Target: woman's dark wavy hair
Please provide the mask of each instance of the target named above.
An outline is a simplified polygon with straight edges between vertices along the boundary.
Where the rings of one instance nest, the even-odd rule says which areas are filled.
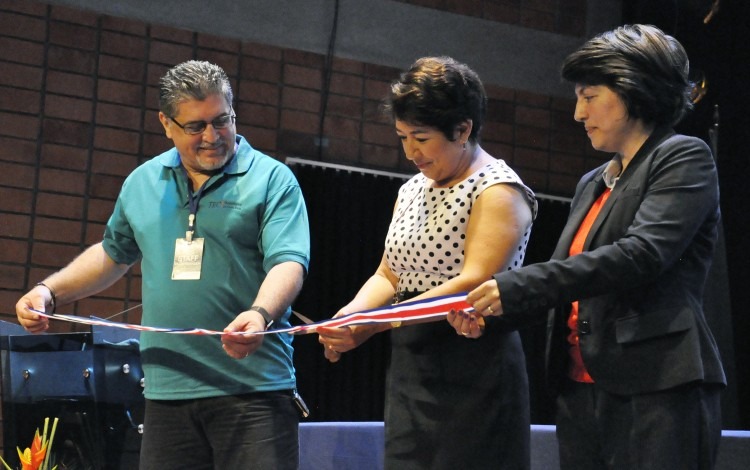
[[[433,127],[441,131],[449,141],[455,141],[455,132],[459,124],[470,119],[473,125],[469,138],[470,142],[476,142],[479,138],[487,107],[487,96],[479,76],[469,67],[449,57],[423,57],[413,63],[409,70],[401,74],[400,78],[393,82],[384,103],[384,111],[392,118],[413,124]]]
[[[640,119],[649,124],[660,126],[675,125],[693,106],[690,96],[692,85],[688,79],[689,61],[686,52],[679,42],[656,27],[648,25],[626,25],[599,35],[586,42],[581,48],[567,57],[563,62],[561,74],[564,80],[581,85],[605,85],[619,95],[626,105],[630,117]]]

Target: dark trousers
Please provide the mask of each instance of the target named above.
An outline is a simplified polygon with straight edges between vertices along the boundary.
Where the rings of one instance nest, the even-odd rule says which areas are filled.
[[[693,470],[709,470],[714,468],[721,434],[720,385],[694,383],[663,391],[629,396],[611,394],[592,384],[583,384],[569,381],[558,398],[557,424],[561,469],[566,470]]]
[[[140,459],[140,470],[185,470],[234,469],[249,468],[263,470],[293,470],[298,468],[299,453],[298,434],[299,415],[293,404],[291,393],[287,391],[280,391],[191,400],[160,401],[146,400],[144,429]]]

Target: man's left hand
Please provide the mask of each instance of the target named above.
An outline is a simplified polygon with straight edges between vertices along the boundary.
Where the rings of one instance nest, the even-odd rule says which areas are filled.
[[[249,334],[247,335],[222,335],[221,338],[223,348],[228,355],[236,359],[243,359],[257,350],[261,345],[265,335],[257,335]],[[264,331],[265,327],[265,321],[261,314],[255,311],[248,310],[239,314],[224,330],[226,332],[243,332],[250,333]]]

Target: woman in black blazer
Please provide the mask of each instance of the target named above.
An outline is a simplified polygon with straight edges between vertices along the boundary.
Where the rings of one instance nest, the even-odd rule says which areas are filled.
[[[714,161],[708,146],[700,139],[677,134],[671,129],[691,107],[687,55],[679,42],[651,25],[624,26],[593,38],[564,60],[562,78],[574,84],[577,100],[574,119],[582,123],[594,149],[614,153],[613,160],[583,176],[577,186],[569,217],[551,260],[495,275],[467,296],[476,313],[454,312],[447,319],[460,335],[475,339],[484,333],[473,315],[495,315],[514,328],[547,319],[548,331],[547,358],[548,377],[557,397],[557,431],[562,469],[710,469],[714,466],[721,434],[720,393],[726,382],[717,346],[707,325],[702,307],[704,286],[713,254],[720,219],[718,182]]]

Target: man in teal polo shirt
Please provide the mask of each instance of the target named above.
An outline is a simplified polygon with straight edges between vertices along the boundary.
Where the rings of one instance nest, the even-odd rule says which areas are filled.
[[[160,82],[160,121],[175,147],[138,167],[125,181],[101,243],[93,245],[62,270],[48,277],[19,300],[16,308],[19,321],[30,333],[47,330],[48,322],[27,308],[44,310],[97,293],[115,282],[140,260],[143,279],[143,325],[249,332],[263,331],[272,325],[289,326],[290,305],[300,290],[309,262],[309,229],[304,201],[296,179],[286,166],[252,148],[244,138],[236,134],[232,89],[223,69],[207,62],[189,61],[170,69]],[[216,337],[142,332],[141,354],[145,377],[146,407],[140,469],[228,468],[293,469],[298,467],[298,413],[293,402],[296,388],[290,335],[222,335],[220,344]]]

